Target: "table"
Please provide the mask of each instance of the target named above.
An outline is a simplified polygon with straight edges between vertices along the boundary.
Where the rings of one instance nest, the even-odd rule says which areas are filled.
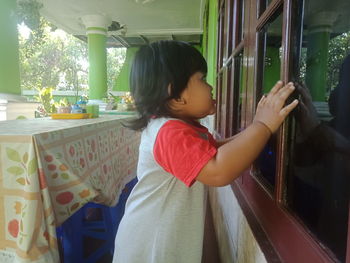
[[[126,183],[132,179],[135,175],[140,137],[140,133],[127,129],[121,123],[131,118],[130,116],[117,116],[103,116],[95,119],[67,120],[38,119],[6,121],[0,122],[0,262],[59,262],[56,234],[56,228],[76,211],[88,202],[92,201],[111,206],[116,204],[120,194]]]

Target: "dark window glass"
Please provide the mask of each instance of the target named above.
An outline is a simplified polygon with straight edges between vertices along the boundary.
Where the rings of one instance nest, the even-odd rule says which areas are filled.
[[[287,205],[304,223],[319,241],[333,252],[340,262],[345,262],[348,225],[350,180],[350,48],[350,0],[333,1],[331,6],[328,1],[309,0],[305,1],[303,13],[298,10],[294,10],[296,14],[303,14],[302,21],[302,28],[301,39],[296,37],[292,46],[299,47],[299,50],[292,49],[294,53],[291,57],[299,57],[299,65],[294,65],[292,75],[297,81],[306,83],[299,90],[299,96],[302,102],[294,113],[294,131],[289,139],[293,141],[289,164],[287,179]],[[297,6],[303,7],[302,3]]]
[[[237,39],[236,44],[240,43],[240,41],[242,41],[244,37],[244,7],[245,1],[243,0],[238,0],[237,3],[237,24],[238,22],[237,29]]]
[[[224,5],[223,5],[219,12],[218,31],[218,49],[217,53],[218,57],[218,62],[217,66],[219,71],[223,66],[224,60],[224,46],[225,42],[224,39],[225,33],[224,20],[225,18]]]
[[[225,50],[224,54],[226,62],[227,60],[230,56],[232,52],[232,44],[233,24],[233,1],[231,0],[226,0],[225,3],[225,46]]]
[[[228,122],[227,124],[228,118],[228,111],[229,109],[228,100],[230,92],[230,82],[228,72],[230,66],[225,66],[223,69],[222,79],[221,82],[221,89],[220,110],[220,115],[221,113],[220,122],[220,133],[223,138],[229,137],[228,136]]]
[[[222,83],[223,75],[221,71],[217,76],[217,85],[216,102],[217,102],[216,109],[215,120],[216,118],[216,129],[220,134],[222,136],[221,126],[222,118],[221,110],[222,96]]]
[[[243,49],[238,55],[234,57],[234,61],[233,82],[233,86],[234,91],[233,98],[233,105],[235,113],[234,117],[233,118],[234,123],[232,124],[234,133],[236,133],[240,132],[241,128],[242,114],[242,106],[243,100],[247,99],[246,98],[245,94],[243,91],[243,77],[242,79],[243,73]]]
[[[278,10],[268,23],[258,32],[258,57],[256,73],[257,72],[257,100],[258,102],[264,93],[268,93],[275,84],[280,79],[281,57],[282,29],[282,14],[281,10]],[[268,143],[256,161],[253,167],[254,175],[258,177],[270,191],[273,191],[275,183],[276,161],[276,138],[274,135]]]

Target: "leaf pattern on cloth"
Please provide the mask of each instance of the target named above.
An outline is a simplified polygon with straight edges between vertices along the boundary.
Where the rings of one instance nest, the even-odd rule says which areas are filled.
[[[16,179],[15,181],[21,185],[23,185],[30,184],[30,180],[29,176],[30,176],[37,173],[37,160],[35,157],[30,161],[28,162],[29,155],[27,151],[24,153],[22,158],[20,157],[20,153],[16,150],[9,147],[6,147],[6,152],[8,159],[16,163],[16,165],[11,166],[7,168],[7,172],[15,176],[25,175],[21,177]]]

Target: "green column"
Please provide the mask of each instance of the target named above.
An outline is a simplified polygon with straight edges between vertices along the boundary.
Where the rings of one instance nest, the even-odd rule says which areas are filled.
[[[306,77],[305,82],[310,91],[313,101],[325,101],[326,90],[327,64],[329,47],[330,35],[332,30],[332,26],[337,18],[337,13],[330,11],[322,11],[314,14],[306,19],[306,24],[308,29],[307,36],[307,47],[306,70]]]
[[[136,53],[139,48],[135,47],[131,47],[127,49],[126,53],[126,57],[121,70],[118,76],[117,77],[113,90],[118,91],[130,91],[129,79],[132,63]]]
[[[279,48],[277,47],[266,47],[266,52],[264,69],[263,88],[263,93],[268,93],[280,78],[280,73],[281,63],[279,55]]]
[[[316,32],[308,34],[307,39],[307,50],[306,73],[306,82],[307,86],[310,90],[310,92],[314,101],[325,101],[326,87],[327,68],[328,54],[330,35],[330,31],[324,31],[322,32]]]
[[[105,16],[101,15],[86,15],[81,18],[86,28],[87,32],[88,43],[89,63],[89,99],[96,100],[100,100],[107,96],[107,54],[106,50],[107,32],[107,28],[111,23],[111,19]]]
[[[88,33],[88,42],[89,62],[89,99],[101,99],[106,97],[107,89],[107,70],[106,37],[106,30],[102,28],[94,28],[94,32],[98,32],[99,30],[105,34],[93,33]],[[88,32],[92,29],[88,28]]]
[[[207,78],[207,82],[214,87],[216,86],[216,70],[217,37],[217,26],[218,1],[216,0],[209,0],[208,5],[209,3],[208,24],[208,28],[206,32],[207,34],[207,43],[206,54],[204,54],[206,58],[208,66]]]
[[[20,81],[19,64],[18,39],[17,27],[16,10],[16,1],[12,0],[1,0],[0,3],[0,93],[4,93],[17,95],[21,95]]]

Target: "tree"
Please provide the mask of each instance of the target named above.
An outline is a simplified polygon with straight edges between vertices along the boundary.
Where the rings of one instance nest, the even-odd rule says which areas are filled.
[[[71,35],[64,32],[48,22],[40,15],[39,11],[42,5],[35,0],[18,1],[18,24],[23,23],[31,29],[28,39],[20,34],[19,37],[20,71],[22,89],[30,89],[28,90],[51,88],[55,90],[63,90],[86,91],[88,87],[88,57],[87,44]],[[119,73],[123,62],[125,59],[125,49],[108,49],[107,54],[107,69],[108,89],[111,91],[116,77]]]
[[[327,83],[327,87],[329,87],[328,91],[332,90],[338,85],[339,75],[339,71],[342,63],[346,56],[350,54],[350,32],[346,32],[331,39],[329,47],[328,66]]]
[[[59,30],[51,31],[51,27],[45,24],[42,30],[40,44],[33,40],[36,36],[36,32],[32,31],[28,39],[23,38],[23,36],[19,36],[20,64],[21,80],[23,89],[29,89],[53,87],[57,90],[81,90],[87,85],[87,44]]]
[[[350,32],[346,32],[339,35],[333,36],[330,40],[329,45],[327,67],[327,71],[326,82],[327,80],[326,91],[328,95],[332,89],[333,90],[338,84],[339,76],[339,71],[342,63],[346,56],[350,54]],[[306,70],[306,66],[307,48],[303,47],[301,51],[300,70],[300,80],[305,81]]]

